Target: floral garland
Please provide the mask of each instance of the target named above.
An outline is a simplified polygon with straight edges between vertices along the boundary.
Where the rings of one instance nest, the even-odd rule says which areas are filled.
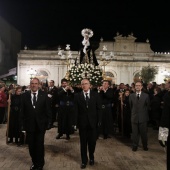
[[[69,71],[69,80],[72,86],[73,84],[73,86],[81,84],[81,80],[84,78],[88,78],[91,84],[91,85],[96,86],[102,85],[101,84],[103,79],[102,75],[103,75],[102,69],[100,67],[92,65],[93,64],[84,63],[86,64],[80,64],[72,66]]]

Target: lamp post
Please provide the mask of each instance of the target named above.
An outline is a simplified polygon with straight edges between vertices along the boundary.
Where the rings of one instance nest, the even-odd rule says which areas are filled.
[[[37,71],[32,68],[29,70],[27,70],[27,74],[30,76],[30,80],[32,80],[35,76],[37,72]]]
[[[69,72],[68,71],[70,67],[70,65],[74,63],[74,62],[71,51],[70,50],[70,44],[67,44],[65,50],[66,48],[66,52],[64,52],[64,50],[59,49],[58,55],[59,55],[61,60],[63,60],[63,62],[67,67],[67,72],[65,78],[68,79],[69,77]]]
[[[166,80],[170,79],[170,71],[169,73],[166,69],[163,71],[161,71],[161,74],[165,77],[164,80],[164,81],[168,81]]]
[[[105,45],[103,46],[103,50],[102,52],[101,50],[99,55],[101,56],[101,60],[102,62],[101,67],[102,65],[104,69],[103,70],[103,77],[105,78],[106,77],[105,73],[105,69],[106,65],[107,65],[111,62],[113,55],[114,57],[113,52],[107,53],[107,46]]]

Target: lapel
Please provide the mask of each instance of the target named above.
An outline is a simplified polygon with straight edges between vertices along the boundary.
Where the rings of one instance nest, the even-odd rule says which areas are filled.
[[[32,105],[31,92],[30,90],[27,94],[27,98],[29,103]]]
[[[140,100],[142,100],[143,96],[143,92],[142,91],[139,99]]]
[[[42,94],[43,95],[41,90],[38,90],[38,94],[37,98],[36,105],[39,103],[42,98]]]
[[[133,93],[134,102],[137,103],[138,101],[136,93],[137,92]],[[139,100],[140,100],[140,99],[139,98]]]
[[[90,90],[90,101],[93,101],[94,96],[92,90]]]
[[[83,91],[81,91],[80,96],[80,100],[84,102],[85,102],[85,99]]]

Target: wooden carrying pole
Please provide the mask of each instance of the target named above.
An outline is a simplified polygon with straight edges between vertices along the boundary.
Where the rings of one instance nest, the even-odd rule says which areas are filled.
[[[123,123],[124,123],[123,110],[123,92],[119,95],[121,95],[120,99],[121,99],[120,103],[121,101],[121,125],[122,133],[122,137],[124,134],[124,128]]]
[[[10,112],[11,98],[11,93],[9,90],[9,97],[8,102],[8,106],[7,119],[7,125],[6,138],[6,144],[8,144],[8,140],[9,130],[9,126]]]

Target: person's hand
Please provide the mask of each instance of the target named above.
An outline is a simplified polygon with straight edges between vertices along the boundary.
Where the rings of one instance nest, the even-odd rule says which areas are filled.
[[[69,88],[72,92],[73,90],[73,89],[70,85]]]
[[[50,94],[47,95],[49,96],[47,97],[52,98],[52,95]]]

